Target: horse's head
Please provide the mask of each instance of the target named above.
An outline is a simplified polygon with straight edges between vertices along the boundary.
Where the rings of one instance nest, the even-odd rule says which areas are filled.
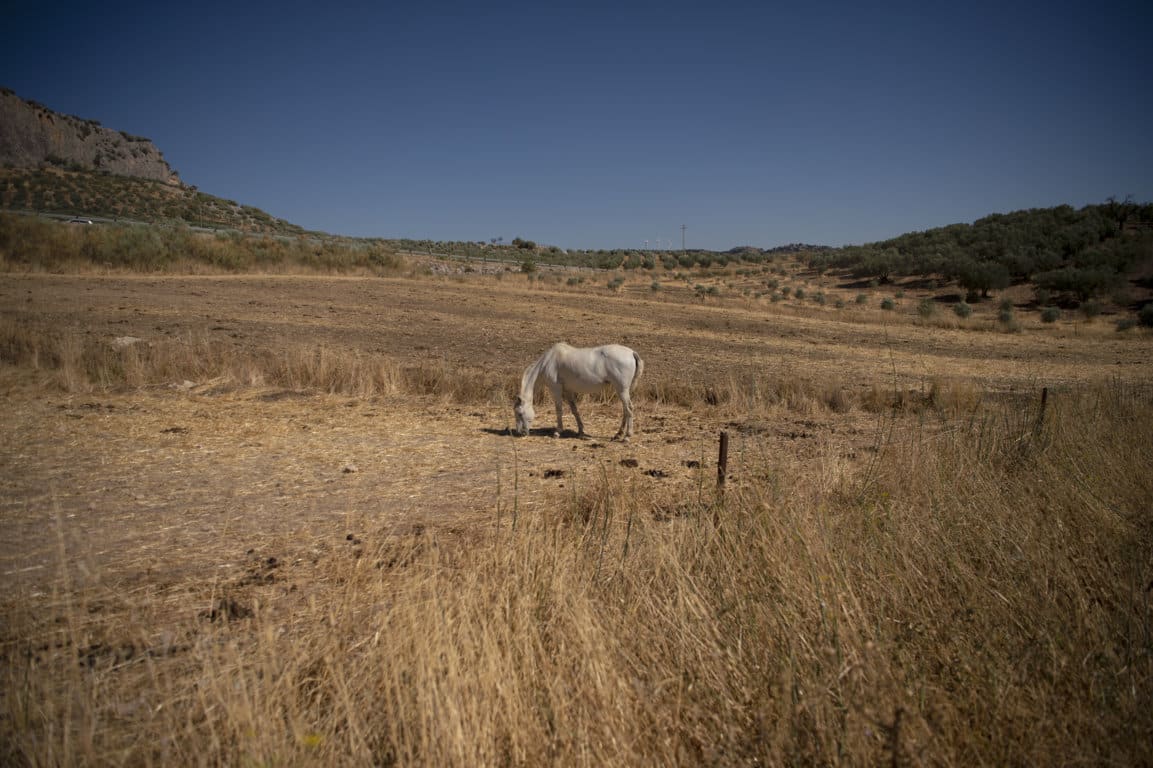
[[[516,419],[516,426],[515,433],[522,436],[528,434],[535,416],[535,412],[531,402],[526,402],[522,397],[518,396],[515,403],[514,412]]]

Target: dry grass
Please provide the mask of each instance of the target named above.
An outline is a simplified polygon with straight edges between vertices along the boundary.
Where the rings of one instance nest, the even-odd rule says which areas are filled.
[[[403,537],[373,528],[343,551],[290,541],[279,561],[253,552],[241,578],[136,585],[91,580],[61,541],[52,589],[5,603],[2,723],[6,764],[423,764],[427,765],[880,764],[914,765],[1143,763],[1153,759],[1153,621],[1148,584],[1153,577],[1151,391],[1117,383],[1052,398],[1043,421],[1034,409],[990,407],[943,432],[895,416],[873,462],[854,472],[830,456],[806,473],[791,472],[752,442],[727,498],[668,499],[609,464],[594,482],[559,493],[551,513],[517,518],[515,485],[503,484],[502,522],[462,536],[419,530]]]
[[[336,394],[367,398],[400,394],[441,396],[458,402],[501,402],[511,400],[512,384],[507,378],[477,369],[456,370],[442,359],[407,365],[349,348],[341,349],[327,345],[299,344],[282,350],[252,349],[202,335],[147,341],[132,336],[96,340],[0,320],[0,363],[39,372],[44,386],[71,393],[177,386],[204,392],[220,392],[238,388],[280,388],[300,392]]]
[[[57,295],[30,280],[10,281],[0,339],[7,435],[68,443],[54,458],[85,457],[86,488],[21,483],[50,453],[14,444],[0,454],[14,498],[4,510],[6,535],[34,527],[57,547],[49,570],[29,579],[9,570],[0,621],[0,763],[16,765],[583,765],[754,764],[956,765],[1145,764],[1153,761],[1153,390],[1140,373],[1145,346],[1071,338],[1061,373],[1042,419],[1034,389],[989,386],[996,377],[1018,387],[1053,351],[1031,335],[971,334],[961,363],[927,362],[962,338],[911,325],[887,328],[884,346],[856,326],[734,309],[634,302],[633,333],[649,364],[639,393],[641,432],[628,452],[586,441],[507,440],[499,457],[477,456],[478,433],[493,441],[519,371],[562,317],[600,325],[586,296],[534,305],[507,282],[465,303],[446,280],[431,292],[460,310],[459,319],[408,297],[429,288],[402,281],[319,283],[272,296],[281,283],[262,282],[230,304],[228,281],[180,283],[194,290],[172,335],[171,297],[139,281],[82,283]],[[366,481],[357,496],[319,476],[293,486],[281,479],[339,465],[372,436],[389,497],[377,501],[367,466],[345,478]],[[141,528],[130,562],[108,566],[117,552],[92,552],[72,514]],[[399,525],[384,507],[416,493],[420,504],[469,499],[449,525]],[[724,424],[737,431],[729,490],[717,499],[706,447],[693,442]],[[296,494],[352,532],[338,543],[299,527],[267,526],[296,503]],[[164,512],[195,518],[198,553],[171,552],[149,522]],[[481,462],[491,462],[491,505],[447,492],[451,472],[476,486]],[[227,561],[243,545],[232,518],[266,526],[241,563]],[[387,475],[405,451],[429,465],[421,478]],[[230,467],[249,456],[265,488],[239,493],[246,476]],[[434,418],[438,407],[453,424],[474,409],[481,420],[451,432]],[[1130,376],[1102,382],[1095,376],[1124,355]],[[545,469],[565,472],[562,485],[525,485]],[[383,305],[392,313],[388,332],[357,332],[376,323]],[[619,297],[608,297],[603,312],[619,329]],[[150,338],[115,345],[120,328]],[[392,336],[415,352],[403,357],[385,345]],[[234,515],[212,518],[206,498]],[[454,450],[434,447],[440,429]],[[482,365],[463,362],[491,347]],[[325,411],[328,394],[349,398]],[[421,322],[429,336],[404,335]]]
[[[170,386],[183,380],[203,391],[220,391],[240,387],[269,387],[367,398],[402,394],[442,396],[460,403],[507,403],[514,397],[515,381],[507,375],[478,368],[457,368],[444,359],[403,364],[351,348],[340,349],[329,345],[299,344],[277,352],[249,349],[204,335],[146,341],[132,337],[94,339],[40,329],[0,319],[0,363],[37,370],[45,376],[47,386],[74,393]],[[855,408],[874,411],[892,408],[929,408],[951,415],[970,410],[980,398],[971,385],[955,381],[934,380],[927,392],[893,392],[878,386],[857,392],[836,378],[814,382],[794,375],[771,380],[756,376],[731,376],[706,384],[674,378],[642,381],[636,393],[638,400],[685,407],[722,406],[739,413],[753,413],[780,407],[796,413],[843,413]]]

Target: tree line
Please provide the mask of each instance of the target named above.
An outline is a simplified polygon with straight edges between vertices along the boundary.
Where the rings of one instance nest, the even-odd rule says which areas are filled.
[[[819,271],[847,270],[856,278],[886,282],[905,276],[956,281],[973,299],[1018,283],[1032,283],[1042,303],[1076,304],[1121,289],[1141,265],[1153,262],[1153,205],[1110,200],[1106,203],[1075,209],[1068,205],[989,215],[970,224],[957,224],[903,235],[886,241],[804,254],[809,266]]]

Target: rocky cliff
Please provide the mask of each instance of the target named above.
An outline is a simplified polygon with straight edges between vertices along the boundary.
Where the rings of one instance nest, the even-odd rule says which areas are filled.
[[[16,168],[34,168],[51,165],[80,170],[106,171],[114,174],[159,181],[176,186],[182,185],[178,173],[168,165],[162,154],[150,140],[103,127],[97,122],[55,112],[35,102],[24,100],[9,89],[0,88],[0,165]]]

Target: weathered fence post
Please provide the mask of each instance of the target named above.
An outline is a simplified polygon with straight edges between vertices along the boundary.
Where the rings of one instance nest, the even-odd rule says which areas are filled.
[[[1041,394],[1040,407],[1033,429],[1033,438],[1035,439],[1039,437],[1043,428],[1046,411],[1048,396],[1048,388],[1043,386]]]
[[[714,524],[719,526],[719,509],[724,497],[727,474],[728,453],[729,445],[729,435],[728,431],[721,431],[720,436],[719,449],[719,453],[717,465],[717,485],[718,503],[714,508]]]
[[[725,431],[720,432],[719,453],[717,468],[717,482],[718,488],[723,494],[727,475],[727,468],[729,441],[729,433]]]

